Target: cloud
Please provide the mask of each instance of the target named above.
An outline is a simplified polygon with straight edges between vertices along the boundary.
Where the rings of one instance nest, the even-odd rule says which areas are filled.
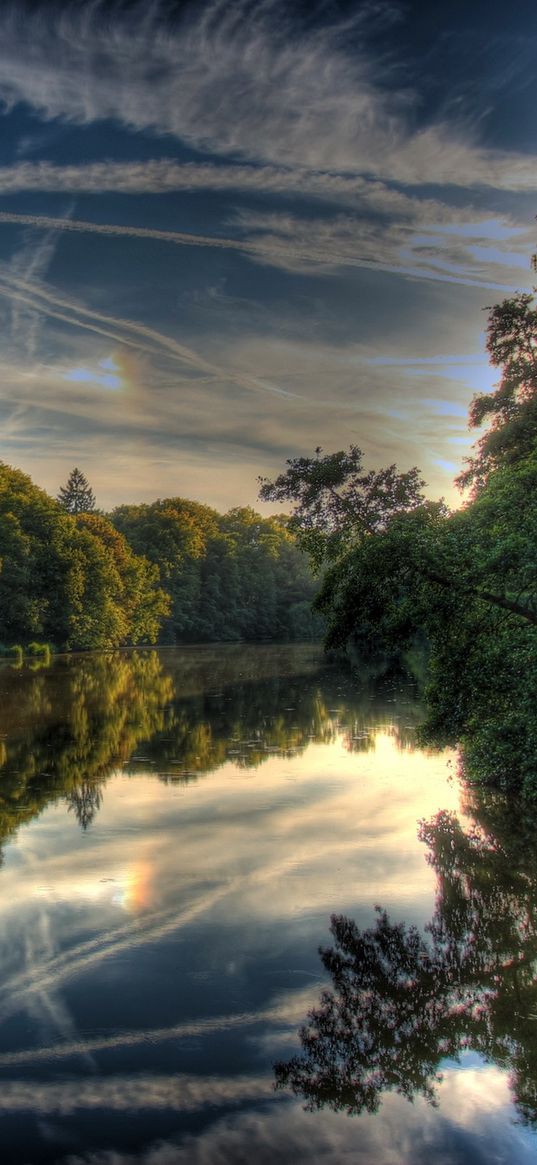
[[[12,275],[9,269],[0,270],[0,296],[4,296],[12,303],[21,304],[45,315],[78,328],[92,331],[107,338],[146,352],[156,351],[180,364],[194,369],[220,381],[232,381],[244,388],[287,398],[298,398],[298,394],[289,391],[264,379],[242,374],[232,368],[227,369],[217,366],[190,348],[159,331],[140,322],[122,319],[75,304],[41,284],[32,283]],[[73,219],[59,220],[44,219],[43,224],[47,228],[53,223],[67,230],[85,229],[93,224],[80,223]],[[4,216],[3,221],[24,220],[34,226],[41,221],[28,216]],[[130,229],[97,227],[99,233],[133,233]],[[170,232],[154,232],[142,231],[143,235],[158,236],[163,234],[167,237]]]
[[[516,1161],[521,1165],[530,1165],[534,1156],[533,1138],[508,1120],[508,1093],[505,1077],[495,1068],[484,1068],[478,1071],[447,1071],[442,1089],[443,1108],[439,1113],[419,1097],[412,1106],[402,1097],[389,1094],[384,1101],[381,1116],[373,1119],[367,1114],[352,1118],[325,1109],[320,1113],[304,1112],[297,1103],[276,1103],[221,1117],[195,1134],[187,1135],[180,1143],[168,1141],[155,1142],[135,1154],[111,1149],[64,1158],[62,1165],[238,1165],[254,1160],[262,1165],[303,1163],[309,1165],[331,1165],[335,1162],[362,1165],[378,1162],[384,1165],[427,1165],[431,1160],[443,1165],[470,1161],[475,1165],[488,1165],[491,1159]]]
[[[55,854],[34,856],[35,830],[21,838],[25,877],[7,878],[2,958],[5,967],[0,1023],[29,1008],[32,1015],[35,1000],[121,958],[183,934],[211,919],[212,928],[227,927],[231,917],[237,929],[237,958],[270,944],[283,916],[293,920],[291,947],[301,941],[306,968],[323,975],[315,955],[319,914],[328,916],[333,903],[333,877],[336,866],[346,891],[338,891],[341,909],[351,909],[359,898],[368,914],[372,884],[380,885],[392,905],[413,891],[414,908],[427,916],[432,905],[432,876],[415,835],[416,805],[422,814],[437,803],[440,787],[449,804],[456,803],[459,793],[446,787],[446,759],[398,750],[396,737],[385,730],[375,734],[375,749],[360,757],[360,771],[369,791],[364,800],[363,784],[356,786],[356,756],[339,741],[338,788],[326,784],[326,747],[312,743],[304,757],[294,762],[294,772],[303,790],[298,803],[295,792],[266,804],[288,761],[272,757],[258,773],[246,810],[241,802],[241,782],[229,778],[244,775],[229,762],[221,772],[213,774],[203,793],[193,789],[173,810],[174,820],[189,824],[178,852],[175,827],[170,829],[170,801],[165,788],[149,777],[137,779],[134,799],[126,807],[121,775],[107,784],[107,823],[121,826],[121,836],[108,852],[106,874],[132,866],[132,827],[143,815],[146,837],[143,861],[155,891],[155,905],[128,918],[102,885],[103,866],[96,863],[97,837],[80,852],[70,840]],[[235,1015],[196,1020],[193,1028],[182,1023],[163,1037],[159,1031],[123,1034],[119,1040],[75,1041],[64,1024],[65,1054],[88,1054],[110,1047],[142,1043],[145,1037],[156,1039],[208,1034],[215,1030],[242,1029],[258,1021],[285,1026],[298,1018],[295,1001],[275,992],[255,1019],[250,1005]],[[50,941],[28,946],[26,964],[17,967],[20,933],[32,932],[36,915],[44,932],[54,934],[59,910],[63,940],[60,953]],[[75,887],[85,887],[84,916],[88,921],[95,903],[97,934],[80,941],[80,896]],[[387,803],[384,789],[394,777],[399,791]],[[178,909],[174,887],[182,885],[187,906]],[[386,853],[398,853],[398,862],[387,874]],[[386,711],[369,719],[369,724],[392,722]],[[207,824],[218,817],[218,847]],[[58,1029],[63,1030],[59,999],[54,1000]],[[329,818],[333,827],[328,834],[319,829],[319,822]],[[260,938],[252,927],[252,918],[263,921]],[[53,887],[52,895],[35,894],[44,884]],[[315,923],[306,904],[316,901]],[[307,1010],[302,991],[298,1001]],[[359,829],[355,808],[360,803]]]
[[[221,248],[226,249],[247,250],[249,245],[236,240],[221,239],[217,236],[206,236],[202,235],[117,224],[104,224],[70,218],[52,218],[48,216],[38,216],[8,212],[0,212],[0,223],[24,225],[42,230],[54,229],[69,232],[94,233],[109,236],[122,236],[149,239],[181,245]]]
[[[509,274],[520,279],[521,270],[528,272],[528,254],[534,241],[531,232],[505,215],[406,193],[382,182],[340,174],[267,166],[232,166],[194,163],[180,164],[170,159],[156,161],[60,166],[45,162],[0,168],[0,194],[22,191],[63,191],[87,193],[160,194],[172,191],[231,191],[272,195],[299,195],[301,202],[316,200],[351,206],[355,214],[328,219],[318,217],[302,218],[281,214],[237,213],[232,225],[255,230],[253,238],[230,238],[143,227],[0,212],[0,222],[24,225],[42,230],[86,232],[114,236],[138,237],[179,245],[235,250],[280,266],[298,267],[362,265],[405,272],[405,261],[410,272],[429,278],[461,275],[479,280],[499,267],[511,268]],[[452,265],[458,258],[459,271]]]
[[[369,175],[411,186],[427,184],[494,187],[512,191],[535,191],[536,183],[534,157],[482,148],[474,142],[466,126],[438,123],[416,128],[414,115],[419,93],[397,87],[394,67],[372,54],[368,38],[383,10],[367,5],[350,18],[299,25],[283,2],[232,5],[216,0],[171,26],[159,4],[104,12],[102,3],[50,13],[18,6],[3,16],[0,31],[0,96],[8,108],[23,100],[45,120],[60,118],[83,125],[110,118],[130,129],[169,134],[204,151],[272,164]]]
[[[52,261],[61,232],[56,228],[52,227],[46,231],[39,241],[36,241],[35,232],[29,230],[22,246],[13,256],[6,268],[7,277],[38,283],[44,277]],[[10,327],[12,341],[22,348],[28,360],[35,358],[38,345],[40,325],[40,313],[20,300],[12,300]]]
[[[208,191],[280,195],[298,194],[302,200],[317,200],[348,205],[382,215],[436,224],[437,231],[475,234],[476,211],[471,206],[463,207],[438,198],[424,197],[370,177],[327,170],[313,170],[295,165],[286,167],[262,164],[181,163],[172,158],[120,162],[109,159],[99,162],[62,165],[48,161],[26,162],[0,167],[0,196],[28,192],[86,194],[115,193],[129,195]],[[482,239],[520,235],[521,228],[515,224],[503,224],[496,212],[478,212]],[[470,220],[465,228],[464,219]]]
[[[78,1110],[106,1109],[118,1112],[133,1110],[168,1108],[183,1112],[192,1112],[207,1105],[213,1106],[258,1101],[271,1095],[273,1082],[271,1077],[210,1077],[150,1075],[137,1074],[123,1077],[118,1075],[53,1083],[42,1083],[35,1081],[5,1081],[0,1094],[0,1112],[17,1113],[28,1111],[41,1115],[58,1113],[66,1117]]]
[[[183,246],[221,249],[242,252],[257,261],[290,271],[314,273],[349,267],[366,268],[437,281],[462,284],[509,292],[521,282],[521,267],[526,264],[526,232],[520,230],[524,251],[512,251],[513,242],[499,239],[494,249],[481,247],[480,223],[476,222],[471,235],[465,221],[463,234],[457,239],[454,228],[449,235],[413,233],[408,225],[341,215],[327,218],[306,218],[291,214],[239,212],[232,223],[249,236],[242,239],[203,235],[129,225],[98,223],[70,218],[65,219],[0,211],[0,223],[22,225],[40,230],[91,233],[111,237],[141,238]],[[150,330],[140,325],[138,330],[148,335]],[[211,369],[203,362],[204,371]],[[511,282],[499,282],[502,277]],[[176,352],[179,346],[173,342]]]
[[[201,1038],[228,1031],[234,1031],[263,1024],[284,1025],[287,1042],[291,1028],[294,1036],[307,1011],[317,1002],[318,990],[316,983],[315,987],[295,990],[292,995],[285,995],[272,1006],[257,1011],[208,1017],[159,1028],[119,1031],[111,1036],[57,1040],[52,1045],[0,1053],[0,1067],[5,1068],[38,1063],[45,1061],[56,1061],[77,1056],[88,1058],[97,1052],[146,1046],[169,1041],[177,1042],[183,1039]],[[64,1028],[63,1035],[73,1034]]]
[[[482,359],[449,364],[450,344],[464,354],[480,347],[473,327],[486,293],[463,288],[454,304],[448,286],[439,282],[401,299],[386,332],[384,316],[353,282],[318,276],[319,300],[263,303],[258,313],[245,317],[244,302],[219,301],[213,311],[182,303],[180,323],[172,316],[163,330],[91,307],[50,285],[12,277],[6,265],[0,269],[0,308],[3,303],[4,355],[1,366],[2,457],[25,470],[54,495],[75,461],[81,461],[104,507],[181,493],[224,510],[238,503],[257,505],[257,474],[273,476],[289,457],[317,447],[342,448],[352,439],[362,447],[367,464],[421,465],[433,497],[451,491],[451,474],[434,463],[458,453],[448,439],[466,433],[464,414],[473,392],[488,388],[496,376]],[[44,322],[39,359],[32,360],[8,343],[12,303],[21,301]],[[64,375],[75,367],[94,367],[110,355],[120,365],[123,387],[112,393],[90,382],[69,382]],[[456,428],[422,400],[456,400],[462,417]],[[357,331],[365,336],[362,343],[348,341]],[[430,365],[423,362],[439,352],[446,354]],[[420,318],[419,346],[412,323]],[[175,341],[178,327],[187,343]],[[379,364],[371,363],[380,350]]]
[[[25,971],[6,981],[4,987],[4,1000],[0,1008],[0,1022],[24,1008],[33,996],[44,994],[89,968],[136,946],[141,946],[177,932],[229,894],[231,887],[224,885],[200,896],[195,903],[179,912],[173,907],[154,913],[141,925],[138,917],[131,923],[99,934],[97,938],[88,940],[59,955],[31,962]]]
[[[241,211],[233,221],[246,233],[248,249],[258,246],[258,260],[287,270],[313,273],[331,268],[362,267],[440,282],[455,283],[509,292],[524,282],[530,284],[527,232],[520,230],[519,250],[514,250],[513,238],[499,238],[494,249],[481,247],[481,223],[476,220],[471,229],[464,216],[460,235],[454,222],[448,235],[432,227],[426,237],[418,217],[421,207],[418,201],[414,207],[413,221],[384,221],[381,217],[373,218],[345,215],[307,217],[289,213]],[[521,268],[526,266],[526,276],[521,278]]]

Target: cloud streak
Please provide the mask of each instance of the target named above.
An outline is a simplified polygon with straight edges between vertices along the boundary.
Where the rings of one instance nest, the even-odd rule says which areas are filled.
[[[46,1083],[18,1081],[5,1081],[0,1094],[0,1112],[15,1113],[30,1111],[40,1115],[56,1113],[66,1117],[79,1110],[106,1109],[119,1112],[169,1108],[181,1112],[193,1112],[208,1105],[219,1106],[264,1100],[271,1097],[273,1089],[272,1076],[211,1077],[148,1075],[137,1074],[132,1076],[82,1079],[57,1083]]]
[[[259,262],[291,271],[312,273],[347,267],[365,268],[440,282],[454,283],[509,292],[520,280],[519,256],[500,242],[487,252],[488,263],[480,260],[480,223],[475,224],[473,237],[469,234],[466,223],[462,242],[451,236],[429,234],[425,239],[415,234],[414,239],[406,226],[387,225],[344,216],[313,220],[294,215],[242,213],[235,218],[235,225],[250,233],[249,238],[237,239],[118,224],[105,224],[71,218],[58,218],[0,211],[0,223],[26,226],[40,230],[95,234],[110,237],[140,238],[181,246],[212,248],[241,252]],[[487,276],[487,266],[494,272],[515,278],[516,282],[503,282]],[[203,370],[215,372],[210,365],[203,361]],[[283,390],[272,387],[268,390],[287,395]],[[153,330],[143,327],[146,334]]]
[[[87,1057],[98,1052],[144,1046],[165,1042],[209,1036],[216,1033],[242,1029],[261,1024],[272,1024],[295,1030],[309,1008],[317,1001],[318,988],[318,986],[295,991],[292,997],[287,997],[272,1007],[261,1009],[257,1011],[211,1017],[150,1030],[146,1029],[123,1031],[108,1037],[104,1036],[87,1039],[65,1040],[46,1047],[23,1049],[12,1052],[0,1053],[0,1067],[4,1068],[58,1060],[79,1056]]]

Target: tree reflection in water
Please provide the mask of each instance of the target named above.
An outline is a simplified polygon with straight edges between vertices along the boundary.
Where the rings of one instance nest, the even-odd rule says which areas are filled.
[[[411,1100],[420,1094],[434,1104],[442,1061],[471,1050],[508,1071],[515,1105],[522,1120],[529,1124],[537,1124],[537,827],[522,806],[500,806],[497,795],[474,796],[473,810],[478,823],[465,831],[454,814],[441,812],[419,830],[438,878],[436,908],[423,937],[415,927],[392,922],[379,907],[375,925],[362,931],[346,916],[333,916],[330,924],[335,945],[321,951],[321,959],[332,981],[300,1032],[302,1053],[275,1066],[277,1089],[290,1088],[311,1110],[325,1106],[352,1114],[377,1111],[385,1091],[394,1090]]]
[[[349,686],[349,675],[320,662],[318,650],[241,648],[183,652],[132,651],[60,659],[49,669],[0,670],[0,844],[52,802],[64,800],[84,830],[92,824],[101,805],[105,783],[118,766],[127,775],[150,771],[165,782],[189,783],[231,761],[240,767],[254,768],[266,762],[272,754],[293,755],[304,751],[312,740],[329,743],[341,732],[349,749],[365,752],[374,747],[374,729],[388,725],[401,749],[407,746],[413,734],[407,720],[420,717],[407,681],[397,672]]]

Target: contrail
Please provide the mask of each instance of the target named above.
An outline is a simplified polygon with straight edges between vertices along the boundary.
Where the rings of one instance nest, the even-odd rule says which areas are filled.
[[[218,904],[244,887],[246,878],[237,876],[229,882],[225,882],[200,895],[197,900],[179,911],[174,907],[160,910],[143,921],[135,919],[121,926],[102,933],[40,963],[36,963],[7,980],[3,986],[5,998],[0,1008],[0,1024],[21,1010],[32,996],[39,995],[49,988],[58,988],[60,984],[107,959],[175,933],[184,928]],[[246,880],[250,885],[257,886],[270,882],[273,875],[271,866],[267,865],[251,872]]]
[[[200,897],[197,902],[179,912],[174,908],[160,912],[150,919],[146,926],[135,925],[100,935],[89,941],[29,969],[21,974],[19,982],[14,978],[6,985],[7,997],[0,1010],[0,1023],[4,1021],[24,1007],[25,1000],[34,995],[41,995],[44,990],[55,987],[97,963],[131,949],[164,937],[179,930],[207,911],[229,894],[229,886],[225,884]]]
[[[223,238],[216,236],[207,236],[174,231],[168,231],[151,228],[124,226],[117,224],[100,224],[84,220],[27,215],[18,213],[0,212],[0,223],[18,224],[43,229],[56,229],[65,231],[101,234],[107,236],[120,236],[146,238],[183,246],[212,247],[257,253],[262,248],[262,244]]]
[[[132,1047],[153,1045],[167,1041],[202,1037],[210,1034],[253,1026],[262,1023],[272,1023],[281,1026],[297,1026],[310,1006],[314,1003],[318,993],[318,985],[299,990],[291,999],[285,999],[271,1007],[257,1011],[207,1017],[154,1029],[128,1030],[111,1035],[61,1042],[51,1045],[0,1053],[0,1068],[80,1056],[88,1056],[97,1052]]]

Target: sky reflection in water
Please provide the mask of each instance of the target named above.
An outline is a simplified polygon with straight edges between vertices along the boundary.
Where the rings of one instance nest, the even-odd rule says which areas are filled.
[[[303,1111],[300,1104],[273,1090],[273,1062],[298,1052],[297,1030],[328,980],[317,951],[327,943],[330,913],[347,913],[362,927],[371,926],[377,901],[397,920],[424,925],[435,911],[436,878],[417,833],[417,822],[442,810],[459,811],[459,791],[446,757],[414,751],[411,734],[419,713],[399,679],[359,683],[320,662],[316,649],[230,647],[59,661],[51,671],[2,671],[3,785],[0,805],[3,992],[0,1001],[0,1105],[6,1160],[34,1165],[45,1162],[167,1165],[172,1162],[375,1161],[398,1165],[422,1162],[529,1162],[535,1151],[534,1135],[515,1123],[506,1073],[472,1055],[445,1069],[438,1109],[388,1093],[377,1117]]]

